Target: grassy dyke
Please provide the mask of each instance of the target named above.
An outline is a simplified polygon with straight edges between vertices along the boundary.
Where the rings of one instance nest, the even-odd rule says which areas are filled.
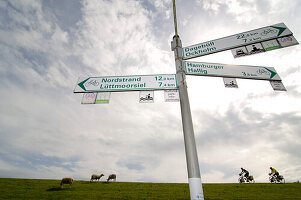
[[[69,188],[69,185],[64,185],[64,190],[59,187],[60,180],[21,179],[14,179],[0,178],[0,200],[13,199],[29,199],[33,200],[50,199],[68,199],[72,200],[79,199],[124,200],[178,200],[189,200],[189,188],[188,184],[182,183],[145,183],[123,182],[112,182],[108,183],[104,182],[74,181],[72,188]],[[272,184],[266,183],[256,183],[254,184],[203,184],[205,200],[289,200],[301,200],[301,183]]]

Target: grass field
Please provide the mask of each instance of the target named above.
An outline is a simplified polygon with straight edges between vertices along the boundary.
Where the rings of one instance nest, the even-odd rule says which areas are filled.
[[[189,200],[189,188],[188,184],[181,183],[177,184],[171,183],[144,183],[112,182],[108,183],[104,182],[95,182],[91,183],[87,181],[75,181],[70,189],[69,185],[65,185],[63,190],[59,186],[60,180],[54,180],[22,179],[12,179],[0,178],[0,200],[9,199],[39,200],[42,199],[79,199],[83,200],[94,199],[107,200],[111,199],[122,200],[160,200],[158,199],[170,200],[185,199]],[[254,184],[203,184],[205,200],[278,200],[301,200],[301,183],[272,184],[264,183],[256,183]]]

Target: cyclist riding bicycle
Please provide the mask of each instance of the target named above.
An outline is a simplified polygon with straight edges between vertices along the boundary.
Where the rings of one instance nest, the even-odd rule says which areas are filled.
[[[242,172],[241,170],[241,174],[244,174],[244,178],[245,176],[248,181],[249,173],[246,169],[242,168],[241,167]]]
[[[270,175],[275,176],[277,179],[279,177],[279,173],[275,168],[271,167],[270,168],[271,172]]]

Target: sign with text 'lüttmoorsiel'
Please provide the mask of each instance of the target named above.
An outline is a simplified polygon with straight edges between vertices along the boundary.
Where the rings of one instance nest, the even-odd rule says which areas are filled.
[[[284,23],[280,23],[274,25],[261,28],[233,35],[226,37],[205,42],[185,47],[182,48],[183,52],[183,58],[184,60],[193,58],[206,55],[223,51],[254,44],[275,39],[293,35],[293,33],[288,29]],[[238,53],[244,53],[239,51]]]
[[[177,88],[176,75],[174,74],[161,74],[157,75],[143,75],[121,76],[115,76],[93,77],[79,78],[78,82],[74,90],[74,93],[99,92],[115,92],[130,91],[153,90],[158,90],[175,89]]]

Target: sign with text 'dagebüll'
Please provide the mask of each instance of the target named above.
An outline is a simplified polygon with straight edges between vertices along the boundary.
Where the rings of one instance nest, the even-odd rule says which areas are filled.
[[[281,79],[274,68],[272,67],[254,66],[238,65],[234,65],[214,63],[194,62],[184,61],[185,73],[188,75],[211,76],[215,77],[236,78],[246,79],[267,80],[274,80],[281,81]]]
[[[226,37],[205,42],[185,47],[182,48],[183,52],[183,59],[185,60],[214,53],[237,48],[240,47],[246,47],[246,46],[271,40],[276,39],[282,38],[286,36],[292,36],[293,34],[286,26],[284,23],[280,23],[274,25],[261,28],[233,35]],[[238,53],[243,54],[240,50]]]
[[[74,93],[78,93],[101,92],[115,92],[130,91],[153,90],[158,90],[175,89],[177,88],[176,75],[174,74],[161,74],[157,75],[142,75],[120,76],[115,76],[93,77],[85,77],[79,78],[78,82],[74,90]]]

